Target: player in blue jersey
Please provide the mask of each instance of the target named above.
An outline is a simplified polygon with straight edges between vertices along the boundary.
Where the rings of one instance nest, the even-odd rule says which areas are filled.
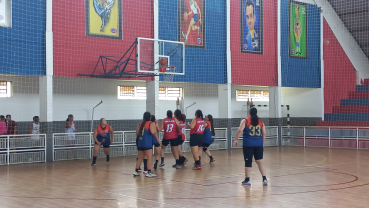
[[[234,143],[235,148],[238,144],[238,140],[243,132],[243,151],[245,163],[245,179],[242,183],[242,185],[251,185],[250,178],[253,156],[255,159],[255,161],[258,165],[260,171],[263,178],[263,182],[266,186],[267,182],[265,170],[263,163],[263,158],[264,144],[266,137],[266,129],[264,124],[257,115],[257,108],[251,108],[249,112],[249,117],[245,119],[241,123],[236,135]]]

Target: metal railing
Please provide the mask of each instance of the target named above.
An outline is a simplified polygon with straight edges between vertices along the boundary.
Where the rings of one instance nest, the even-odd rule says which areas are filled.
[[[323,127],[317,126],[307,127],[282,127],[282,146],[292,146],[315,147],[342,148],[367,149],[369,149],[369,128],[363,127]]]
[[[94,141],[92,138],[92,132],[77,132],[75,133],[53,133],[53,161],[67,160],[82,159],[87,159],[91,158],[93,153]],[[110,157],[126,156],[133,155],[137,155],[136,140],[136,131],[114,131],[114,137],[112,145],[110,145]],[[210,150],[223,149],[227,149],[227,128],[215,128],[215,133],[216,135],[214,143],[209,147]],[[190,150],[189,139],[190,141],[190,131],[186,128],[185,135],[185,140],[182,146],[182,152],[189,152]],[[98,154],[98,158],[104,157],[103,148],[101,148]],[[170,143],[165,150],[165,153],[171,153]],[[159,137],[161,141],[163,137],[163,132],[159,132]]]
[[[25,134],[23,135],[4,135],[0,136],[0,165],[4,165],[17,164],[27,163],[46,162],[46,134]]]
[[[266,140],[264,144],[264,146],[278,146],[278,126],[266,126]],[[231,129],[232,147],[233,148],[242,148],[243,144],[243,140],[242,133],[238,141],[238,146],[236,147],[233,146],[233,143],[235,139],[236,134],[238,130],[238,127],[232,127]]]

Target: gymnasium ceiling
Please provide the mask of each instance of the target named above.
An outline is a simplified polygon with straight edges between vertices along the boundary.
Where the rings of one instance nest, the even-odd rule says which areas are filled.
[[[369,0],[328,0],[342,21],[345,25],[359,45],[367,57],[369,58]]]

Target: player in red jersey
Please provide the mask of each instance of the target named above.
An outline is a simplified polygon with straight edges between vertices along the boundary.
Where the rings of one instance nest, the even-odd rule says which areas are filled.
[[[174,113],[176,119],[178,119],[181,126],[181,127],[178,131],[178,139],[177,137],[178,147],[179,163],[178,168],[179,168],[187,163],[188,159],[183,156],[182,149],[182,145],[185,140],[185,124],[186,116],[183,114],[181,114],[181,111],[177,109]]]
[[[172,153],[176,161],[176,165],[171,166],[177,169],[177,165],[179,162],[178,147],[177,139],[178,135],[178,131],[181,127],[177,119],[173,117],[173,113],[170,109],[167,112],[167,118],[166,118],[161,122],[160,131],[164,129],[164,134],[162,142],[161,151],[161,164],[158,166],[162,167],[165,165],[164,160],[164,154],[166,146],[170,143]]]
[[[188,123],[188,127],[191,129],[190,132],[190,146],[195,162],[193,169],[196,170],[200,170],[201,168],[199,155],[199,151],[201,151],[201,148],[203,144],[204,138],[203,132],[207,125],[203,119],[203,115],[201,110],[197,110],[195,114],[195,118],[193,119],[191,123]]]

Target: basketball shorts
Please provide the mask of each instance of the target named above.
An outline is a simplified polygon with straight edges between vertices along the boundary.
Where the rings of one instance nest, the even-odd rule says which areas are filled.
[[[198,14],[194,14],[193,17],[194,21],[194,25],[197,23],[198,19]]]
[[[263,159],[263,155],[264,147],[262,146],[243,146],[243,152],[245,163],[245,167],[252,167],[252,160],[254,156],[255,160],[259,160]]]
[[[160,144],[158,143],[153,143],[154,147],[160,147]]]
[[[138,147],[138,149],[137,147],[138,151],[142,151],[151,150],[152,148],[153,147],[149,148]]]
[[[202,147],[204,139],[204,135],[202,134],[191,134],[190,137],[190,145],[191,147],[194,146]]]
[[[296,47],[300,47],[300,42],[296,42]]]
[[[163,139],[162,141],[162,145],[165,146],[166,146],[170,143],[171,146],[178,146],[178,142],[176,137],[175,139]]]
[[[109,148],[110,144],[110,137],[109,139],[107,138],[105,139],[98,139],[99,142],[101,142],[101,146],[103,146],[103,148]],[[95,144],[97,145],[96,141]]]
[[[185,140],[182,140],[183,136],[182,135],[178,135],[178,138],[177,139],[178,145],[182,145],[183,144]]]
[[[209,148],[208,147],[212,144],[207,143],[204,142],[202,146],[203,147]]]

